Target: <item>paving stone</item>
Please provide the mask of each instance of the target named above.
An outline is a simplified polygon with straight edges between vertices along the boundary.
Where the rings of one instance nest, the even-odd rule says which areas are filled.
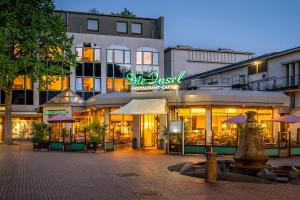
[[[187,200],[201,199],[212,200],[228,200],[243,199],[258,200],[262,199],[279,200],[298,200],[300,195],[299,186],[290,184],[262,184],[220,181],[216,185],[206,184],[202,179],[183,175],[168,170],[168,166],[186,162],[201,162],[205,160],[204,155],[192,156],[170,156],[157,152],[146,153],[142,151],[119,151],[97,154],[93,153],[71,152],[33,152],[31,144],[9,146],[5,145],[0,145],[0,200],[66,200],[70,199],[75,200],[79,199],[112,200],[158,199]],[[300,157],[285,159],[271,159],[271,163],[278,166],[288,164],[297,166],[300,162]],[[222,156],[217,159],[233,159],[229,156]],[[115,174],[126,175],[121,177]]]

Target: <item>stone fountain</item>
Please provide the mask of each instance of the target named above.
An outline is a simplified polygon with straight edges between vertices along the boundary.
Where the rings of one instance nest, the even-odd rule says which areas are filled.
[[[242,132],[239,139],[239,143],[236,154],[234,157],[235,162],[233,165],[233,171],[235,172],[247,174],[255,174],[262,169],[270,168],[271,166],[266,164],[268,160],[268,158],[264,150],[264,143],[262,138],[260,135],[258,128],[256,118],[255,120],[256,112],[250,111],[246,113],[247,117],[246,122],[246,126]]]

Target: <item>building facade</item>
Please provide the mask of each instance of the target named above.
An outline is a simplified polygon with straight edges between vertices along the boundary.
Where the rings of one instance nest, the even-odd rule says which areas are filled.
[[[290,102],[288,107],[280,109],[279,114],[283,115],[290,114],[300,116],[300,47],[289,49],[283,51],[271,53],[260,56],[244,61],[217,69],[195,75],[185,80],[185,87],[189,89],[196,89],[224,87],[242,90],[255,91],[282,91],[290,97]],[[290,133],[290,140],[288,135],[282,136],[295,147],[300,145],[300,123],[289,123],[288,125],[284,124],[281,124],[281,132],[288,130]]]
[[[95,95],[113,92],[129,92],[129,88],[125,78],[127,73],[131,72],[136,74],[145,75],[153,71],[158,71],[160,75],[164,74],[163,64],[164,62],[164,21],[163,16],[157,19],[117,16],[97,14],[66,11],[56,11],[56,14],[60,15],[66,25],[68,34],[74,37],[73,46],[73,51],[77,53],[77,66],[70,68],[71,76],[49,76],[45,75],[42,79],[53,79],[52,84],[46,85],[39,89],[39,82],[34,82],[24,77],[19,77],[15,80],[13,88],[12,113],[13,138],[30,138],[32,133],[32,124],[43,120],[42,110],[41,106],[57,95],[65,90],[70,89],[85,100]],[[3,138],[3,118],[4,112],[0,111],[0,138]],[[1,92],[0,103],[4,105],[4,93]],[[64,63],[59,63],[63,67]],[[1,107],[3,111],[4,106]]]
[[[225,66],[229,64],[235,63],[252,58],[253,53],[249,52],[236,51],[229,49],[205,49],[195,48],[188,46],[182,46],[178,45],[178,46],[165,49],[165,59],[164,63],[165,69],[165,76],[174,76],[179,74],[182,70],[186,71],[187,76],[190,76],[215,69]]]

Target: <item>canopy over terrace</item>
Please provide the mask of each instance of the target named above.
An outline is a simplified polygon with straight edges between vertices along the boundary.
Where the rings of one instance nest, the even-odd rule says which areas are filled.
[[[182,90],[178,92],[178,106],[201,105],[237,105],[242,106],[279,107],[284,107],[289,105],[289,97],[282,92],[262,91],[251,91],[229,90],[223,90]],[[173,105],[177,105],[176,99],[176,95],[175,91],[161,91],[159,92],[148,92],[116,93],[100,94],[88,99],[86,102],[86,108],[94,107],[98,108],[119,106],[123,106],[128,103],[132,100],[143,99],[165,99],[168,106]]]
[[[111,114],[137,114],[166,114],[166,100],[164,99],[133,99],[135,100],[131,100],[128,104],[117,110],[112,112]]]

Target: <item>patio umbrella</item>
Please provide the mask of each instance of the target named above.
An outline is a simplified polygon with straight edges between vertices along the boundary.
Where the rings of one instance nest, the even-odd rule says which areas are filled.
[[[75,120],[68,116],[64,115],[56,115],[54,116],[49,119],[48,120],[49,123],[71,123],[75,122]]]
[[[228,123],[241,124],[245,124],[246,122],[247,117],[243,115],[240,114],[240,115],[235,116],[228,119],[222,122],[224,123]]]
[[[295,123],[300,122],[300,117],[292,115],[286,115],[284,116],[279,117],[273,120],[277,122],[290,123]]]
[[[48,120],[49,123],[59,123],[59,130],[61,134],[61,123],[74,123],[75,121],[75,120],[68,116],[64,115],[56,115],[54,116],[49,119]],[[64,134],[63,136],[63,143],[64,141]]]

